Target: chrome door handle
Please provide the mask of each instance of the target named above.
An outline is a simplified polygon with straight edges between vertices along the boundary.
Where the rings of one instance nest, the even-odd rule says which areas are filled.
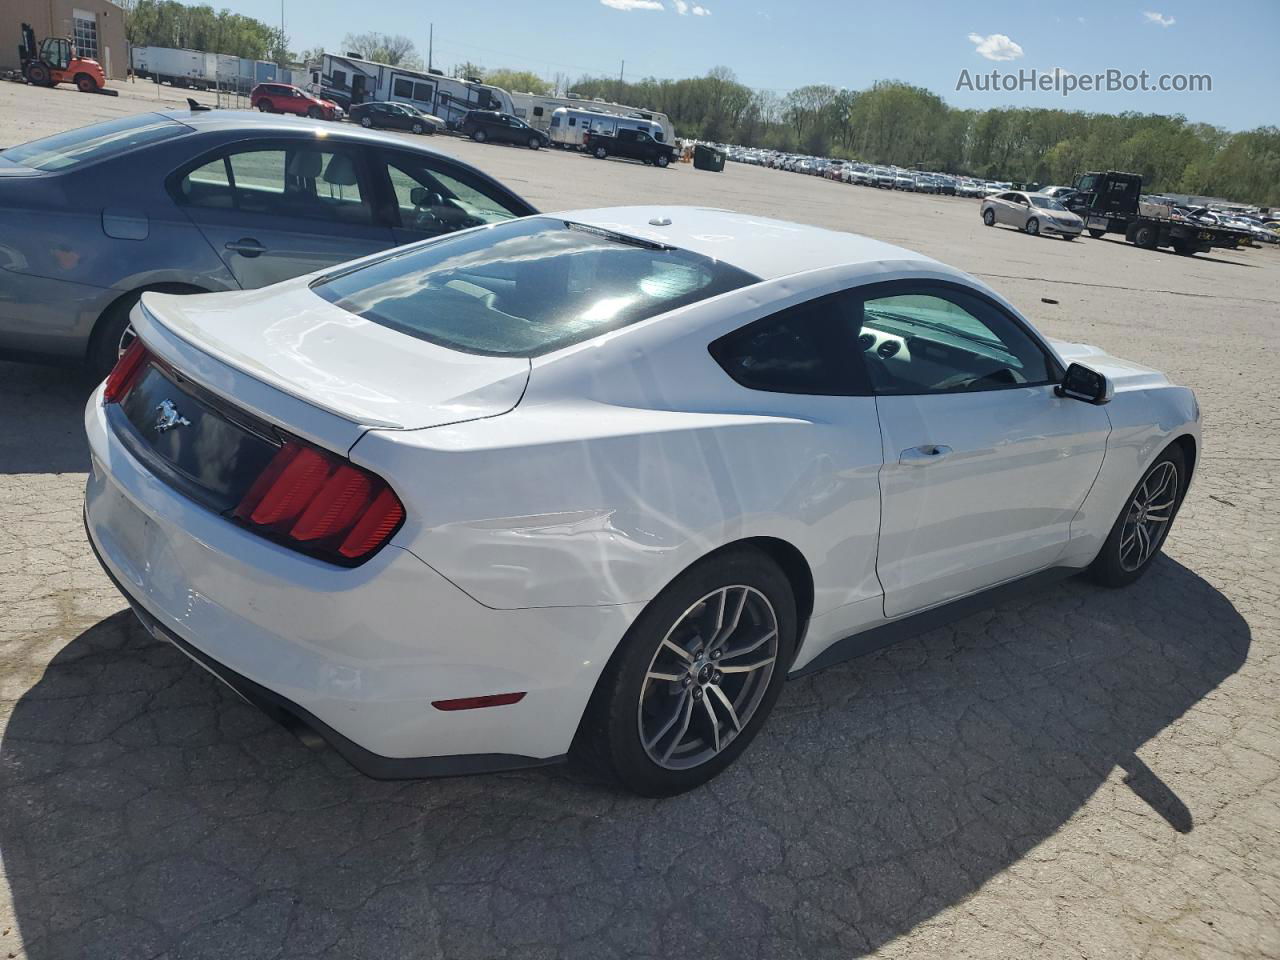
[[[920,466],[938,462],[949,456],[952,452],[952,448],[946,445],[926,444],[901,451],[899,464],[913,466]]]
[[[253,238],[241,238],[240,240],[229,242],[224,245],[224,249],[231,252],[235,252],[247,257],[255,257],[265,252],[267,248]]]

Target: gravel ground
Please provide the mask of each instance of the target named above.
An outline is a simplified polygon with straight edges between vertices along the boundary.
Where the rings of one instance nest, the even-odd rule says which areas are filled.
[[[721,206],[861,232],[923,251],[984,277],[1051,335],[1094,342],[1195,386],[1204,410],[1205,447],[1197,478],[1163,556],[1134,588],[1111,593],[1074,579],[788,686],[767,729],[737,765],[707,788],[663,803],[622,796],[571,769],[445,781],[385,783],[364,779],[331,754],[311,752],[137,625],[88,552],[79,517],[86,458],[80,412],[90,384],[70,370],[0,364],[0,956],[48,959],[142,957],[649,957],[1248,958],[1280,956],[1280,729],[1276,465],[1280,463],[1279,252],[1271,248],[1184,258],[1107,240],[1067,243],[981,227],[975,201],[894,194],[735,165],[719,175],[434,138],[433,145],[491,171],[544,209],[627,202]],[[140,84],[115,100],[0,83],[0,143],[12,143],[113,115],[154,108],[156,88]]]

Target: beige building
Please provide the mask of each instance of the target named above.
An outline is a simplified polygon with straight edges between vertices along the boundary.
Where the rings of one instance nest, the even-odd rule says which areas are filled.
[[[67,37],[73,42],[79,54],[100,61],[109,79],[124,79],[129,65],[125,35],[123,10],[110,0],[0,0],[0,69],[18,68],[18,48],[21,42],[21,23],[29,23],[34,30],[37,44],[47,37]]]

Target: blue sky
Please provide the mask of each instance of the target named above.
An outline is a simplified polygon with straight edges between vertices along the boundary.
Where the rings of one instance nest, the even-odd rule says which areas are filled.
[[[874,3],[837,0],[473,0],[463,3],[379,0],[354,6],[347,0],[285,0],[286,27],[294,50],[317,46],[338,51],[345,33],[372,30],[409,34],[425,55],[429,21],[435,21],[435,63],[440,68],[469,59],[486,67],[528,68],[543,75],[597,73],[616,75],[624,59],[628,78],[693,76],[719,64],[730,66],[744,83],[781,92],[811,82],[860,89],[880,79],[901,79],[931,89],[956,106],[1039,105],[1083,110],[1176,113],[1236,130],[1280,123],[1280,0],[1078,0],[1069,4],[1026,0],[980,3],[890,0]],[[1059,68],[1079,75],[1114,68],[1128,72],[1211,74],[1214,88],[1206,93],[1076,93],[1066,98],[1049,92],[995,93],[955,90],[961,69],[978,71]],[[274,0],[219,0],[218,5],[277,23],[280,11]]]

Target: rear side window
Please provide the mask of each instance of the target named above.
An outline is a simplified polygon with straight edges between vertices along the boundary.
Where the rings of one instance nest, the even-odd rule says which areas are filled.
[[[308,143],[295,146],[234,151],[187,172],[177,183],[178,199],[185,205],[210,209],[235,209],[246,212],[357,224],[372,223],[372,209],[362,188],[358,152],[343,148],[318,148]]]
[[[54,172],[109,158],[134,148],[179,136],[192,131],[186,125],[155,114],[141,114],[88,126],[7,149],[0,155],[0,159],[42,171]]]
[[[532,217],[446,237],[318,281],[312,289],[321,297],[354,314],[415,337],[463,352],[495,356],[538,356],[758,281],[756,276],[703,256],[552,218]]]
[[[855,301],[846,293],[837,293],[802,303],[756,321],[713,342],[709,348],[713,357],[736,382],[749,389],[778,393],[839,396],[864,395],[870,392],[857,341],[859,322]]]

